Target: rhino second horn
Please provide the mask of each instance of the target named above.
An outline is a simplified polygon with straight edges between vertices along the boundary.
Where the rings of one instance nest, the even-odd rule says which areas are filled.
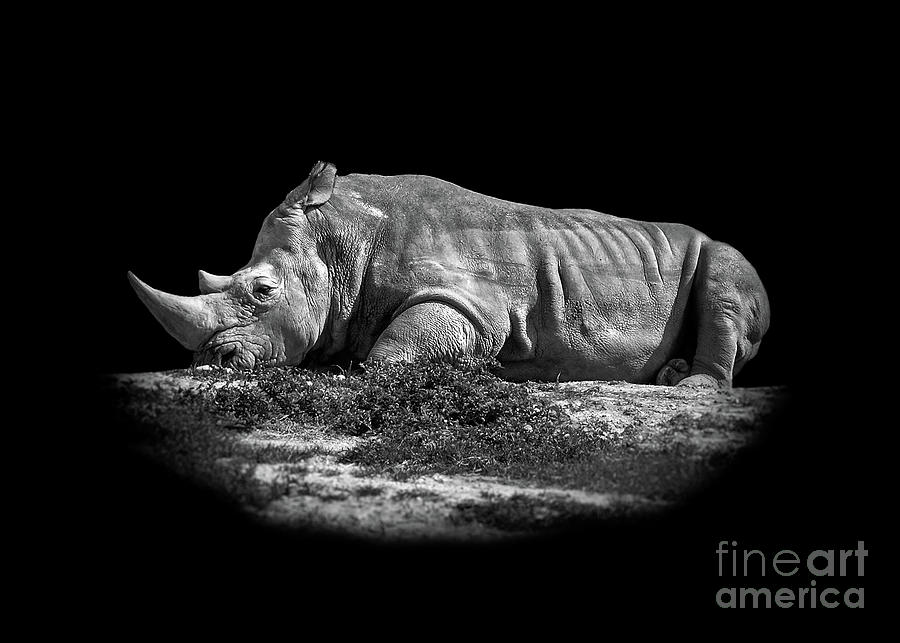
[[[199,269],[198,274],[200,293],[207,294],[226,291],[232,285],[232,277],[228,276],[218,276]]]
[[[215,309],[207,295],[188,297],[174,295],[163,292],[148,286],[129,271],[128,278],[137,295],[166,330],[171,335],[189,350],[196,350],[213,333],[219,328]]]

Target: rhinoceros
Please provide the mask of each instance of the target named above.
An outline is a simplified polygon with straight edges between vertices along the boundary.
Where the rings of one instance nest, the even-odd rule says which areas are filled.
[[[643,222],[584,209],[548,209],[492,198],[430,176],[337,175],[335,165],[319,161],[302,184],[265,218],[248,264],[228,277],[199,271],[200,296],[176,296],[151,288],[129,272],[128,278],[143,303],[172,336],[195,354],[195,363],[242,369],[281,365],[309,366],[375,360],[494,358],[502,367],[499,374],[510,380],[623,380],[631,383],[730,387],[735,374],[756,354],[770,321],[769,301],[757,272],[737,250],[683,224]]]

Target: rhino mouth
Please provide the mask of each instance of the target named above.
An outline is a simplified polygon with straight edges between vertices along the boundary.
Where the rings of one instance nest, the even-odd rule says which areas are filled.
[[[253,370],[257,365],[257,357],[239,342],[235,341],[227,341],[225,342],[209,344],[203,347],[195,353],[192,366],[199,366],[208,365],[237,370]]]

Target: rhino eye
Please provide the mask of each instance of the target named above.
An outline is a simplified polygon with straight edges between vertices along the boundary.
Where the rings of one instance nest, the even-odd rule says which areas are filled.
[[[263,284],[258,284],[254,286],[253,292],[255,296],[262,297],[267,297],[271,294],[275,287],[269,285]]]

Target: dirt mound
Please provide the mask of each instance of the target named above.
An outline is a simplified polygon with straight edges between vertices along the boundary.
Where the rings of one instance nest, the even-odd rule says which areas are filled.
[[[447,416],[434,400],[450,400],[446,406],[460,407],[452,387],[417,400],[409,435],[416,440],[413,450],[403,450],[406,437],[378,428],[342,430],[339,423],[323,421],[321,412],[293,413],[291,404],[303,408],[308,390],[346,407],[349,415],[366,408],[368,426],[375,415],[359,395],[375,380],[359,383],[350,374],[296,375],[275,382],[190,371],[110,376],[106,389],[134,448],[200,484],[220,491],[264,523],[310,528],[377,539],[494,539],[543,532],[586,521],[621,519],[674,507],[716,477],[738,453],[755,442],[788,396],[785,389],[774,387],[712,392],[683,388],[634,385],[620,382],[502,383],[495,398],[474,401],[485,421]],[[464,449],[466,430],[479,442],[475,451]],[[416,390],[407,377],[395,399],[402,401],[402,391]],[[514,415],[503,415],[507,399],[515,402]],[[522,400],[531,407],[525,414]]]

